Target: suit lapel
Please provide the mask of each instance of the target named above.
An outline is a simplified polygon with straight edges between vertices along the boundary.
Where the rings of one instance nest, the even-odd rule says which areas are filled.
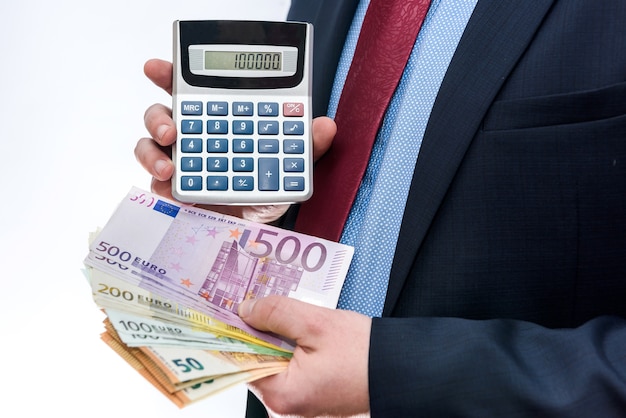
[[[394,259],[383,316],[389,315],[393,309],[421,244],[471,141],[479,127],[485,114],[504,81],[527,46],[554,0],[526,1],[479,0],[447,72],[434,105],[424,137],[411,186]]]
[[[359,0],[320,0],[316,1],[304,0],[294,0],[288,16],[288,20],[297,21],[307,21],[314,24],[314,40],[313,47],[314,51],[313,68],[313,116],[326,115],[336,69],[344,46],[346,36],[354,16]]]

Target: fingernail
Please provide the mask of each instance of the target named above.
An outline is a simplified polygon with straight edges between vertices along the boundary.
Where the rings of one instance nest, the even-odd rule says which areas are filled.
[[[163,137],[170,128],[168,125],[160,125],[157,129],[156,134],[158,138],[157,138],[160,142],[163,138]]]
[[[163,177],[163,170],[165,170],[169,165],[168,161],[162,160],[157,160],[154,165],[154,169],[157,175],[161,178]]]
[[[254,305],[257,301],[254,299],[247,299],[249,300],[245,300],[239,305],[238,309],[238,313],[240,317],[244,318],[249,316],[252,312]]]

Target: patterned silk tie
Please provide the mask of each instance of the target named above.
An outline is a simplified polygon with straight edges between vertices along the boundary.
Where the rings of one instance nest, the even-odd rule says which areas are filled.
[[[332,147],[315,165],[314,182],[315,191],[311,199],[301,205],[295,227],[297,231],[335,241],[339,239],[369,160],[373,144],[392,96],[399,82],[430,4],[430,0],[371,0],[365,16],[353,59],[339,102],[335,119],[337,131]]]

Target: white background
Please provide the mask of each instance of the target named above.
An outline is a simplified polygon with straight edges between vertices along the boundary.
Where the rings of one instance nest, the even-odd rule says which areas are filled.
[[[70,416],[107,417],[243,417],[245,405],[245,386],[238,387],[181,410],[164,397],[99,339],[103,317],[91,299],[91,291],[81,272],[89,231],[103,224],[132,185],[149,189],[149,177],[134,159],[133,151],[136,141],[146,134],[143,125],[143,111],[154,102],[170,103],[170,98],[151,84],[142,73],[143,62],[152,57],[171,59],[171,23],[176,19],[233,19],[282,20],[289,6],[290,0],[111,0],[95,2],[80,0],[19,0],[0,3],[0,133],[2,157],[0,164],[1,198],[0,231],[0,417]]]

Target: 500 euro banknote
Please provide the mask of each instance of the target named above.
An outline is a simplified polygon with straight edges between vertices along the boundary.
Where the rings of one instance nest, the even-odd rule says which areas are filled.
[[[191,206],[186,206],[138,188],[132,188],[122,201],[95,240],[91,243],[85,264],[113,275],[133,284],[197,310],[238,328],[282,349],[293,348],[293,343],[278,336],[258,331],[245,324],[236,313],[242,300],[259,298],[271,295],[282,295],[325,307],[335,308],[353,253],[352,247],[268,225],[251,222]]]

